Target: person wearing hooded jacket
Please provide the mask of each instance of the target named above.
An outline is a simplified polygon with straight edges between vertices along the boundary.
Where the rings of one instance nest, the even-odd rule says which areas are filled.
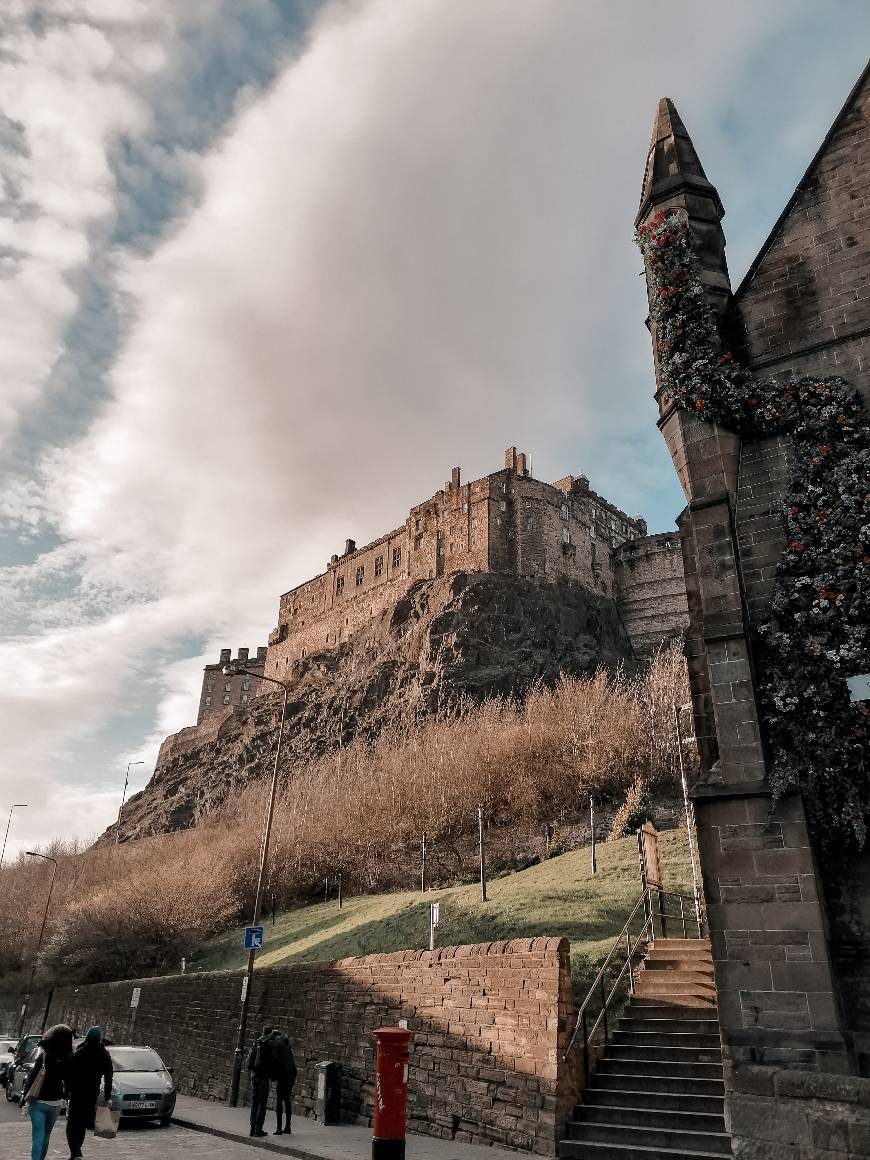
[[[67,1093],[68,1069],[72,1054],[73,1032],[67,1025],[59,1024],[48,1030],[39,1042],[40,1051],[23,1089],[21,1103],[31,1121],[32,1142],[31,1147],[31,1160],[45,1160],[51,1134],[59,1114],[61,1102]]]
[[[107,1104],[111,1097],[113,1070],[111,1058],[103,1043],[103,1033],[101,1027],[95,1026],[89,1029],[83,1041],[75,1051],[70,1061],[68,1072],[69,1104],[66,1129],[66,1137],[70,1152],[70,1160],[81,1160],[83,1143],[87,1129],[94,1129],[97,1103],[100,1095]]]

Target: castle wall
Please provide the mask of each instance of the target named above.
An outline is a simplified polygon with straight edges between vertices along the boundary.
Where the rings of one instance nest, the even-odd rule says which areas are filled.
[[[660,534],[625,543],[614,551],[614,589],[619,611],[635,652],[639,656],[652,655],[662,642],[683,637],[688,629],[689,618],[684,567],[679,534],[675,532]]]
[[[250,658],[248,648],[240,648],[236,659],[232,660],[232,649],[222,649],[218,663],[205,666],[197,722],[197,726],[208,720],[223,720],[233,709],[243,708],[257,696],[261,682],[258,676],[263,673],[266,657],[266,647],[258,647],[255,657]],[[228,674],[223,670],[232,664],[247,671]]]
[[[528,477],[524,456],[512,447],[506,454],[506,468],[464,485],[456,468],[450,481],[430,498],[411,509],[404,526],[357,550],[350,540],[345,555],[333,557],[324,573],[281,596],[278,626],[270,636],[265,673],[269,676],[286,680],[295,660],[339,646],[370,620],[393,606],[414,582],[456,572],[497,572],[549,580],[567,580],[612,597],[615,588],[610,547],[645,534],[646,524],[638,518],[632,519],[588,488],[586,477],[568,477],[552,485]]]

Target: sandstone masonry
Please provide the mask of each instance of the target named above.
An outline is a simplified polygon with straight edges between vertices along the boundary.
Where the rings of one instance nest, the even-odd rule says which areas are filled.
[[[290,1035],[299,1069],[293,1110],[310,1115],[314,1107],[316,1062],[330,1058],[343,1064],[342,1117],[349,1122],[370,1123],[374,1090],[374,1028],[406,1019],[413,1034],[409,1072],[409,1129],[448,1139],[506,1146],[552,1156],[575,1092],[576,1078],[562,1059],[572,1018],[569,947],[567,939],[535,938],[426,951],[408,951],[256,971],[250,1011],[250,1042],[265,1023],[280,1026]],[[225,972],[101,984],[55,991],[47,1021],[82,1028],[98,1022],[110,1038],[150,1044],[173,1069],[180,1091],[206,1099],[226,1100],[229,1089],[240,999],[241,973]],[[142,988],[138,1009],[130,1011],[132,986]]]

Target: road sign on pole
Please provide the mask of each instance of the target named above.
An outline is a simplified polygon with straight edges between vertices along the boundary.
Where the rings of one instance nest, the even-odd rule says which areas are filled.
[[[252,950],[262,949],[264,942],[264,930],[263,926],[250,926],[245,928],[244,935],[244,949],[249,951]]]
[[[132,992],[130,1007],[134,1009],[138,1008],[141,994],[141,988],[135,987]]]
[[[433,901],[430,905],[430,950],[435,950],[435,930],[439,923],[440,919],[440,903]]]

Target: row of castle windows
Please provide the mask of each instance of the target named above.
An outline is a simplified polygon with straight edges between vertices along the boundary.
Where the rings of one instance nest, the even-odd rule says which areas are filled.
[[[384,563],[384,556],[380,555],[375,558],[374,565],[374,574],[375,578],[383,577]],[[355,571],[355,587],[360,587],[364,584],[365,576],[365,565],[360,565]],[[392,551],[392,565],[394,569],[399,567],[401,562],[401,547],[394,547]],[[336,576],[335,587],[336,594],[339,595],[343,592],[345,584],[345,576],[340,574]],[[422,540],[422,536],[417,538]]]
[[[211,694],[214,686],[214,681],[213,678],[206,681],[206,690],[209,695]],[[224,692],[232,692],[232,680],[227,680],[224,684]],[[242,683],[242,689],[247,692],[250,688],[250,679],[245,679]]]
[[[249,702],[249,693],[243,693],[240,698],[240,704],[246,704]],[[222,698],[222,704],[227,705],[231,704],[231,696],[225,693]],[[212,706],[212,696],[206,696],[204,703],[205,707],[208,708]]]

